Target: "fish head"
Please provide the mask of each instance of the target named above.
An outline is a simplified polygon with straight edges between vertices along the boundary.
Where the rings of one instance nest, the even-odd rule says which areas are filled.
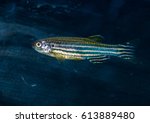
[[[52,48],[52,47],[51,43],[48,43],[44,40],[40,41],[38,41],[34,42],[32,46],[37,52],[48,55],[50,52],[51,54]]]

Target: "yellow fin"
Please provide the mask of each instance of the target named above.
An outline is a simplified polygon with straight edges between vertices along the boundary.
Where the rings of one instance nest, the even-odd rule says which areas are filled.
[[[104,39],[104,37],[100,35],[92,35],[94,36],[89,36],[88,38],[94,41],[98,41],[97,42],[105,40]]]

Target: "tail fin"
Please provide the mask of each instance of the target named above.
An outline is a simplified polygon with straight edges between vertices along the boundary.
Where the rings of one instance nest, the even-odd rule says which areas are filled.
[[[118,45],[117,51],[118,57],[119,57],[126,60],[133,61],[135,60],[135,47],[129,44],[125,44],[127,45]]]

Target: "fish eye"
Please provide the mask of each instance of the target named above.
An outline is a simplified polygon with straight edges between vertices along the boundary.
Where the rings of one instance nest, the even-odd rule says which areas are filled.
[[[37,47],[41,47],[41,43],[39,42],[37,42],[36,45]]]

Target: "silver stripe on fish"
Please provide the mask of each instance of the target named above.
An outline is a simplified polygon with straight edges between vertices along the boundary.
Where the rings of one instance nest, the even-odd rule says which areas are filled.
[[[57,50],[69,51],[74,52],[72,51],[77,52],[95,52],[99,53],[105,51],[105,52],[108,51],[109,52],[113,50],[115,53],[116,51],[116,49],[104,48],[100,48],[100,47],[97,49],[98,48],[94,49],[88,49],[90,50],[86,49],[80,49],[70,48],[58,47],[53,48]]]
[[[116,52],[109,52],[111,51],[107,52],[109,51],[103,51],[99,53],[100,54],[94,54],[94,51],[93,54],[90,54],[86,53],[88,54],[83,53],[85,54],[81,53],[73,52],[68,52],[61,50],[53,50],[53,52],[65,55],[76,56],[94,56],[103,55],[101,53],[103,52],[104,54],[108,53],[109,54],[114,54],[112,53],[116,54]]]

